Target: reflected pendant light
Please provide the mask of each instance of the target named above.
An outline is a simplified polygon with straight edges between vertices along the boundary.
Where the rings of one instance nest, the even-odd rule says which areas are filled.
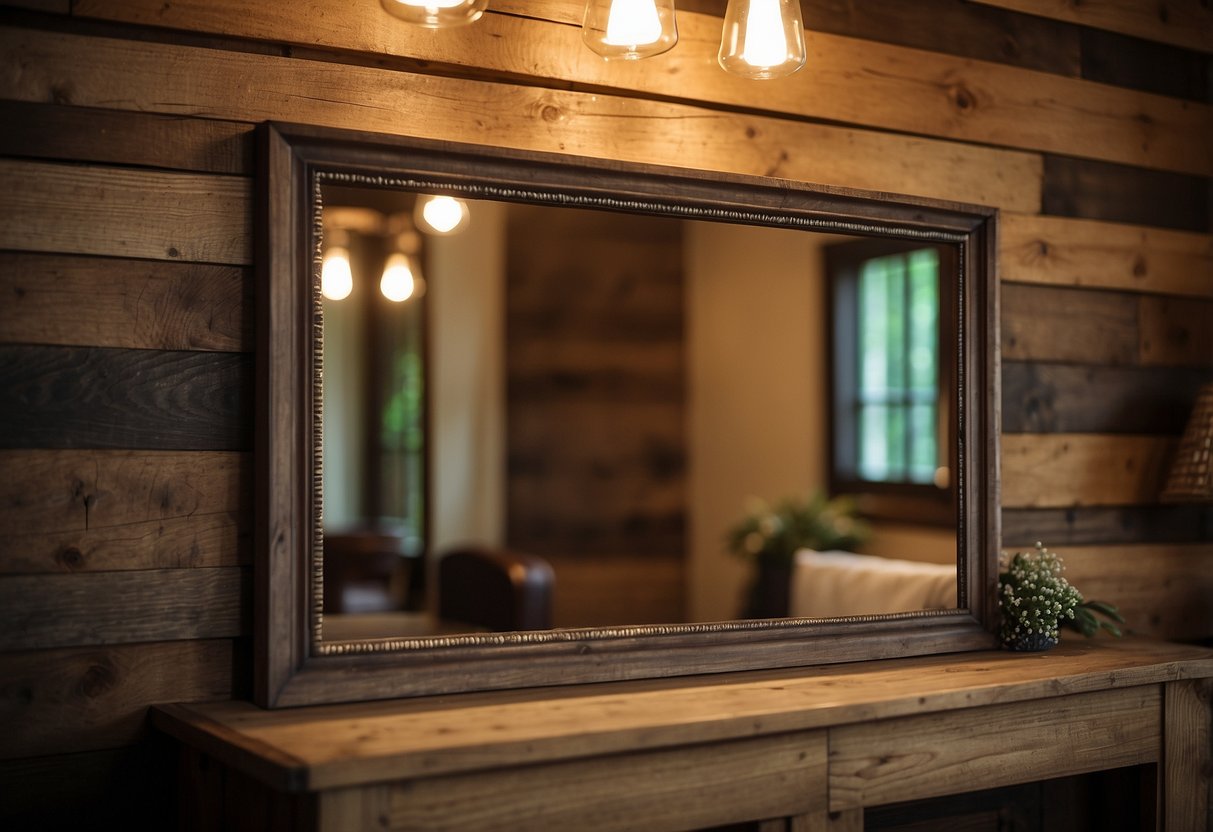
[[[352,272],[350,263],[348,250],[343,246],[333,245],[325,250],[322,263],[321,276],[321,292],[325,298],[335,301],[343,300],[351,294],[353,286]]]
[[[732,74],[751,79],[774,79],[792,74],[805,64],[807,58],[799,0],[728,0],[718,59],[721,67]]]
[[[427,234],[445,235],[457,233],[468,223],[470,216],[468,205],[464,200],[444,195],[419,196],[415,210],[415,222],[418,228]]]
[[[400,303],[416,295],[420,280],[413,265],[405,254],[397,252],[389,256],[385,264],[380,283],[380,290],[384,297],[393,302]]]
[[[488,0],[381,0],[382,6],[391,14],[406,21],[428,28],[444,28],[468,24],[480,18],[487,6]]]
[[[635,60],[660,54],[669,50],[677,43],[678,37],[673,0],[588,0],[585,9],[582,32],[583,41],[593,51],[605,59]]]

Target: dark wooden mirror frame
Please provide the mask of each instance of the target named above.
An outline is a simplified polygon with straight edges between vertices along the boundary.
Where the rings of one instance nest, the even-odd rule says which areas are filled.
[[[264,708],[431,694],[787,667],[983,649],[995,646],[997,549],[999,544],[998,443],[998,287],[995,264],[997,209],[764,178],[639,165],[285,124],[266,124],[260,129],[258,174],[256,495],[255,500],[255,701]],[[391,187],[492,199],[850,234],[893,237],[954,245],[958,255],[955,314],[958,356],[953,411],[957,415],[958,609],[820,620],[783,619],[490,634],[340,643],[321,640],[322,545],[320,511],[319,290],[319,196],[322,183]]]

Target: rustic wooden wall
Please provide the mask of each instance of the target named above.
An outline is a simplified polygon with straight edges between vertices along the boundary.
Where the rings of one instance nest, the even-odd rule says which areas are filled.
[[[0,11],[0,483],[0,816],[92,826],[125,802],[150,807],[166,774],[147,757],[144,720],[147,703],[245,696],[248,686],[251,361],[252,125],[274,119],[789,178],[984,203],[1002,208],[1005,375],[1003,499],[1007,544],[1042,538],[1068,555],[1076,583],[1123,604],[1139,630],[1182,639],[1213,637],[1213,549],[1209,511],[1157,504],[1158,481],[1196,382],[1209,376],[1213,283],[1209,191],[1213,165],[1213,120],[1209,103],[1210,11],[1197,0],[1174,0],[1171,20],[1134,21],[1118,2],[1089,0],[1050,20],[1046,0],[806,0],[810,64],[790,80],[761,84],[729,78],[713,65],[721,2],[680,3],[680,46],[664,57],[629,65],[604,64],[580,45],[575,0],[492,0],[493,11],[468,30],[438,34],[402,26],[370,0],[261,3],[235,0],[16,0]]]
[[[571,627],[683,621],[687,500],[686,457],[686,359],[682,223],[632,215],[552,209],[539,206],[510,206],[508,211],[505,322],[506,400],[506,545],[546,557],[556,570],[553,625]]]

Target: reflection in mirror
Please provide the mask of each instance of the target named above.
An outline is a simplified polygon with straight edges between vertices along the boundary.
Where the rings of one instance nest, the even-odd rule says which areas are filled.
[[[957,512],[948,474],[955,450],[949,292],[956,268],[950,247],[790,230],[489,201],[447,205],[456,221],[434,233],[423,194],[326,184],[322,188],[324,641],[484,631],[723,621],[743,617],[827,617],[956,607]],[[760,539],[747,559],[730,554],[725,537],[760,497],[770,503],[826,491],[853,494],[871,532],[853,554],[792,553],[788,559],[765,559]],[[780,519],[759,514],[759,528],[771,532]]]

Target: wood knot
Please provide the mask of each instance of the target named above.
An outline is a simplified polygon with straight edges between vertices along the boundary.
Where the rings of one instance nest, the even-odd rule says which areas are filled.
[[[61,104],[71,104],[73,97],[72,90],[70,85],[60,84],[56,84],[51,87],[50,94],[52,103]]]
[[[26,294],[26,290],[22,287],[17,286],[13,287],[13,291],[18,299],[22,299]]]
[[[541,107],[540,115],[543,120],[550,123],[555,123],[562,120],[563,115],[559,107],[551,104],[546,104]]]
[[[758,131],[752,126],[747,126],[745,130],[745,135],[747,139],[754,139],[758,135]]]
[[[117,680],[113,668],[107,664],[92,664],[83,675],[77,687],[79,693],[88,698],[95,698],[113,687]]]
[[[1135,259],[1133,264],[1132,271],[1133,276],[1139,278],[1146,277],[1148,270],[1147,263],[1144,257],[1139,254]]]
[[[85,564],[85,557],[78,547],[72,546],[68,546],[59,552],[56,559],[61,565],[66,567],[70,570],[76,570]]]
[[[1038,252],[1041,256],[1048,256],[1050,252],[1050,246],[1048,242],[1043,240],[1039,240],[1037,244]]]
[[[1169,9],[1165,3],[1160,3],[1158,7],[1158,19],[1163,23],[1169,23]]]
[[[967,111],[975,109],[977,105],[977,99],[975,94],[962,84],[955,84],[948,88],[948,97],[959,111]]]
[[[171,258],[176,258],[180,257],[179,250],[175,247],[169,247],[167,251],[167,255]]]

